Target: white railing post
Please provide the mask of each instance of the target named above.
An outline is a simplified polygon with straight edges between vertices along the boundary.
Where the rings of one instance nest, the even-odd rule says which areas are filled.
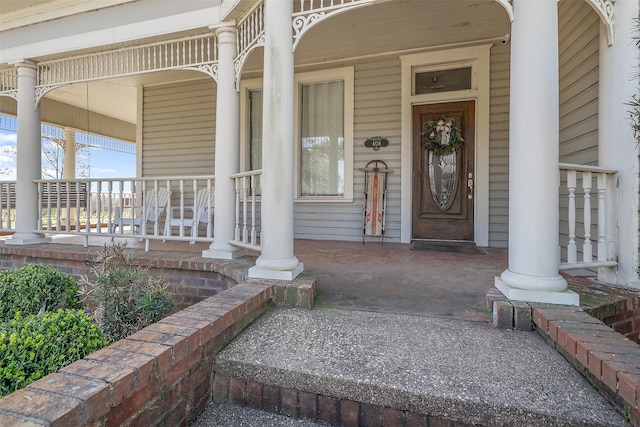
[[[242,239],[243,244],[248,242],[248,193],[249,190],[247,186],[248,179],[247,175],[241,178],[242,182],[242,190],[243,216]]]
[[[597,174],[598,205],[598,242],[597,257],[598,261],[607,261],[606,233],[606,197],[607,177],[606,173],[601,172]]]
[[[236,241],[240,241],[240,180],[236,178],[235,181],[235,219],[234,240]]]
[[[584,206],[583,210],[584,220],[584,232],[583,255],[583,262],[591,262],[593,258],[592,255],[591,230],[591,199],[590,193],[592,185],[592,175],[590,171],[585,171],[582,173],[582,177],[584,196]]]
[[[567,171],[567,186],[569,195],[568,214],[569,240],[567,248],[567,261],[570,263],[577,263],[577,249],[575,239],[575,227],[576,223],[575,210],[575,199],[576,179],[577,173],[574,169]]]

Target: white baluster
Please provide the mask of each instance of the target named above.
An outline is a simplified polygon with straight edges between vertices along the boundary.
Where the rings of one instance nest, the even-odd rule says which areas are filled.
[[[583,262],[592,262],[592,252],[591,231],[591,210],[590,193],[592,185],[592,173],[589,171],[584,171],[582,177],[583,182],[584,198],[584,232],[583,255]]]
[[[236,216],[235,221],[235,240],[240,242],[240,217],[239,219],[240,213],[240,178],[235,178],[236,201],[236,205],[235,212]]]
[[[256,237],[257,239],[256,232],[256,175],[252,175],[250,178],[251,182],[251,244],[256,246]]]
[[[246,244],[249,240],[248,229],[248,194],[247,177],[243,175],[242,179],[243,203],[243,219],[242,242]]]
[[[567,248],[567,262],[574,265],[577,261],[577,249],[575,239],[576,212],[575,203],[575,193],[577,172],[574,170],[569,170],[567,173],[568,204],[568,214],[569,240]]]
[[[598,261],[607,261],[606,240],[606,207],[605,209],[606,201],[607,174],[603,172],[597,174],[598,200],[598,242],[597,257]]]

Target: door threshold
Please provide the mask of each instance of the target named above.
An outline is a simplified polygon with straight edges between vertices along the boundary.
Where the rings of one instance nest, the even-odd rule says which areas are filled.
[[[454,240],[444,240],[422,239],[412,239],[411,244],[411,250],[418,250],[440,252],[462,253],[467,254],[485,254],[484,250],[477,246],[474,241]]]

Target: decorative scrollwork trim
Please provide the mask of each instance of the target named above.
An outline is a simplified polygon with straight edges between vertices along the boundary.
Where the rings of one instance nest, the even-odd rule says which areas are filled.
[[[0,96],[3,96],[10,97],[16,100],[17,102],[17,90],[10,90],[8,91],[0,92]]]
[[[510,22],[513,22],[514,18],[513,6],[510,1],[511,0],[496,0],[506,11],[508,15]]]
[[[263,32],[250,46],[246,48],[242,54],[235,58],[234,63],[235,71],[236,91],[239,91],[240,85],[240,76],[245,63],[250,53],[257,48],[265,45],[265,36]]]
[[[607,31],[608,41],[609,46],[613,45],[614,41],[614,6],[615,0],[586,0],[598,14],[602,20],[605,25]]]

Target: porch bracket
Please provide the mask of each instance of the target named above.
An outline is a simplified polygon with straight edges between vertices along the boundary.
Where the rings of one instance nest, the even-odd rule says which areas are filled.
[[[55,84],[57,85],[41,86],[37,86],[35,89],[35,107],[37,108],[42,98],[49,92],[60,87],[64,86],[64,84]]]
[[[212,63],[199,65],[196,67],[188,66],[181,69],[187,70],[191,70],[201,72],[206,74],[210,76],[217,84],[218,78],[218,68],[219,66],[217,61]]]
[[[374,4],[376,0],[343,0],[338,4],[334,5],[332,1],[330,6],[313,8],[313,1],[310,9],[298,11],[292,14],[293,18],[292,22],[294,34],[293,51],[295,52],[297,46],[304,34],[315,25],[335,15],[355,9],[364,6]]]
[[[259,47],[263,47],[265,44],[265,37],[263,32],[261,36],[257,39],[240,55],[234,60],[235,74],[235,79],[236,91],[240,91],[240,75],[247,58],[252,51]]]
[[[0,92],[0,96],[3,96],[10,97],[16,100],[17,102],[17,90],[9,90],[11,91],[6,91]]]
[[[235,74],[235,79],[236,91],[240,90],[240,77],[244,64],[250,53],[257,48],[265,45],[264,1],[260,1],[250,10],[246,14],[237,24],[237,50],[238,54],[234,60]]]
[[[602,20],[605,26],[607,31],[608,41],[609,46],[613,45],[614,41],[614,6],[615,0],[588,0],[588,2],[592,7],[598,14]]]
[[[496,0],[506,11],[508,15],[510,22],[514,22],[514,17],[513,6],[510,0]]]

